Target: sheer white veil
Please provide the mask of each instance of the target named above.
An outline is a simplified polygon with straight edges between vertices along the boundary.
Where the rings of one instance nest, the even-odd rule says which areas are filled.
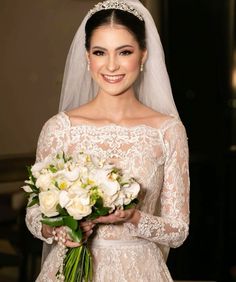
[[[144,66],[144,71],[140,75],[135,85],[135,89],[137,97],[142,103],[161,113],[171,115],[178,117],[178,113],[173,98],[169,78],[166,68],[164,54],[160,38],[153,19],[148,10],[144,7],[140,1],[136,0],[126,0],[126,2],[138,10],[144,19],[146,28],[146,38],[148,54],[147,60]],[[69,51],[65,67],[59,109],[59,111],[65,111],[79,106],[86,103],[96,96],[98,90],[87,69],[87,62],[85,54],[85,25],[88,19],[88,14],[82,22],[74,38]]]

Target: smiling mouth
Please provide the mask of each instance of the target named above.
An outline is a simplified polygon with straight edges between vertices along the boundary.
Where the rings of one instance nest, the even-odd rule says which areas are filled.
[[[126,75],[102,75],[104,80],[109,83],[117,83],[121,81],[125,76]]]

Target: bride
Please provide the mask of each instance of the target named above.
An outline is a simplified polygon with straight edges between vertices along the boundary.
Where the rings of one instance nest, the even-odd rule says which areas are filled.
[[[66,64],[60,104],[60,112],[45,123],[39,138],[36,161],[40,161],[49,155],[54,155],[63,150],[70,154],[82,151],[108,160],[136,179],[141,185],[141,192],[139,196],[139,205],[133,210],[117,211],[108,216],[100,217],[92,222],[85,222],[82,226],[85,240],[88,240],[93,257],[94,269],[93,281],[105,282],[112,281],[142,282],[173,281],[165,263],[168,253],[169,247],[179,247],[188,236],[189,209],[188,145],[184,127],[180,120],[173,100],[160,40],[151,15],[138,0],[129,0],[125,1],[111,0],[98,4],[88,13],[77,32],[69,52]],[[38,205],[27,209],[26,223],[33,235],[44,241],[42,268],[37,281],[56,281],[59,258],[58,244],[54,239],[52,228],[41,224],[41,215]],[[64,244],[68,247],[75,247],[79,245],[68,238]],[[56,235],[60,237],[60,230],[56,229]]]

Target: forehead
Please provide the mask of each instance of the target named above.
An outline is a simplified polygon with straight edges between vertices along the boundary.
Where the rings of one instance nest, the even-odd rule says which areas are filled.
[[[106,45],[115,45],[120,44],[122,45],[129,44],[135,47],[139,45],[132,33],[125,27],[121,25],[116,25],[112,24],[114,25],[107,25],[101,26],[94,30],[91,39],[91,45],[97,45],[101,46]]]

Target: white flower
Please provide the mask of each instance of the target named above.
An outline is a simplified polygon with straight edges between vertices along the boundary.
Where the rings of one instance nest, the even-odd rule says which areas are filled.
[[[59,202],[59,194],[60,194],[59,190],[55,189],[54,189],[47,191],[43,191],[39,193],[39,197],[40,209],[43,214],[49,217],[55,216],[58,215],[56,208]]]
[[[99,185],[103,193],[109,196],[115,195],[120,189],[120,185],[117,181],[110,178],[109,177],[111,166],[107,166],[107,170],[104,169],[105,167],[102,169],[97,169],[92,171],[90,175],[90,179],[94,181],[95,183]]]
[[[43,160],[40,162],[36,163],[32,166],[31,171],[34,177],[37,177],[35,178],[39,177],[39,175],[42,169],[43,169],[49,166],[52,161],[51,157],[49,156],[47,157]]]
[[[49,174],[43,174],[39,175],[39,176],[36,181],[36,185],[41,191],[45,191],[49,189],[52,183],[52,175],[48,173]]]
[[[102,197],[104,206],[107,207],[114,209],[116,209],[114,208],[118,205],[116,203],[118,199],[119,201],[119,193],[117,193],[111,196],[109,196],[105,194],[104,193]]]
[[[80,172],[78,167],[74,168],[74,169],[70,171],[71,170],[63,170],[60,174],[64,177],[69,181],[74,181],[78,179]]]
[[[116,194],[120,189],[120,186],[118,182],[116,181],[114,181],[106,179],[100,184],[101,189],[104,194],[108,196],[112,196]]]
[[[29,185],[25,185],[21,188],[26,192],[29,193],[33,192],[33,191]]]
[[[133,199],[137,198],[138,194],[140,190],[140,186],[137,182],[133,182],[130,184],[124,185],[123,188],[124,193],[125,197],[124,204],[126,205],[130,203]]]
[[[62,208],[63,208],[70,202],[70,198],[68,192],[66,191],[61,191],[59,195],[59,203]]]
[[[68,212],[74,219],[79,220],[88,215],[92,212],[92,210],[90,204],[90,198],[88,194],[84,194],[79,196],[75,195],[74,196],[66,207],[66,208]]]
[[[114,201],[114,205],[117,207],[122,207],[125,203],[125,199],[126,199],[125,195],[123,191],[120,191],[117,197]]]
[[[57,185],[60,190],[68,190],[68,189],[71,185],[72,183],[66,180],[67,179],[59,178],[54,179],[56,180]]]

